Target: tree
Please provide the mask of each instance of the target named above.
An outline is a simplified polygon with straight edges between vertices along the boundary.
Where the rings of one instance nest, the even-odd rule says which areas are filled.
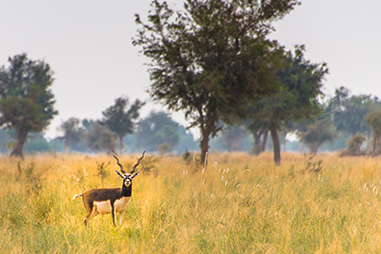
[[[80,128],[80,120],[76,118],[69,118],[69,119],[61,124],[62,125],[58,127],[58,130],[63,131],[64,133],[62,137],[59,138],[64,140],[64,151],[66,152],[69,144],[76,143],[80,141],[84,134],[83,129]]]
[[[305,46],[296,46],[294,52],[287,52],[284,59],[285,62],[281,69],[276,73],[281,83],[281,87],[280,91],[262,99],[247,107],[247,111],[250,116],[251,121],[248,125],[249,129],[260,130],[269,130],[273,141],[274,157],[274,162],[279,165],[281,163],[279,131],[288,128],[295,130],[296,126],[292,127],[291,122],[295,123],[304,120],[311,120],[318,116],[322,111],[322,106],[319,102],[319,96],[323,95],[322,89],[324,77],[329,72],[325,63],[320,64],[316,64],[304,59]]]
[[[205,163],[205,157],[208,150],[210,137],[215,137],[222,128],[221,121],[229,125],[234,123],[236,117],[245,118],[246,114],[244,108],[248,101],[253,101],[278,90],[278,84],[275,80],[275,70],[282,51],[277,42],[266,38],[272,29],[271,22],[281,18],[292,10],[299,3],[294,0],[284,0],[262,1],[250,0],[246,1],[240,0],[227,1],[213,0],[187,0],[184,5],[184,10],[176,13],[169,8],[166,2],[162,4],[155,0],[151,3],[154,9],[148,17],[148,23],[144,24],[137,13],[136,21],[142,28],[133,44],[142,47],[143,54],[151,59],[150,77],[152,81],[149,92],[154,101],[159,101],[166,105],[169,110],[184,111],[186,119],[191,121],[190,127],[199,127],[201,135],[200,143],[201,153],[201,164]]]
[[[331,141],[335,138],[335,133],[332,128],[332,126],[329,120],[328,119],[324,119],[316,122],[308,126],[307,131],[299,133],[298,135],[299,135],[301,142],[307,145],[311,153],[311,154],[315,155],[318,151],[319,147],[326,142]]]
[[[134,131],[136,123],[135,121],[139,116],[139,111],[141,107],[145,105],[145,102],[141,102],[137,98],[134,103],[128,109],[129,99],[125,97],[120,97],[115,100],[115,105],[111,106],[102,112],[103,116],[102,123],[104,123],[109,130],[116,134],[119,139],[120,149],[120,153],[123,153],[123,138],[128,134],[132,134]]]
[[[163,144],[159,145],[157,150],[158,150],[162,157],[165,153],[167,153],[170,148],[170,145],[168,143],[164,142]]]
[[[298,131],[297,130],[297,124],[296,122],[292,120],[285,121],[282,125],[280,132],[282,133],[283,139],[283,144],[284,146],[283,151],[286,152],[287,150],[287,146],[286,148],[287,143],[287,139],[286,138],[288,134],[289,133]]]
[[[379,111],[374,111],[365,116],[366,123],[371,127],[373,134],[373,155],[376,155],[378,146],[378,140],[380,139],[381,135],[381,110],[377,110]]]
[[[174,149],[179,142],[180,137],[179,132],[179,124],[173,121],[170,117],[168,113],[151,111],[148,117],[145,118],[140,121],[135,137],[135,143],[137,147],[143,148],[149,152],[157,151],[160,145],[166,143],[169,145],[168,149]]]
[[[351,155],[360,155],[365,153],[362,153],[361,148],[363,144],[363,143],[366,139],[366,138],[358,133],[357,133],[349,140],[348,141],[348,153]]]
[[[38,132],[40,133],[31,133],[28,135],[28,139],[24,146],[24,151],[25,151],[30,154],[32,154],[40,152],[44,152],[53,151],[54,149],[54,147],[52,143],[46,140],[43,134],[43,132]]]
[[[236,151],[240,151],[241,150],[240,143],[242,140],[243,139],[248,135],[245,129],[240,125],[236,125],[238,126],[233,126],[226,131],[223,132],[222,139],[227,145],[228,152]]]
[[[253,116],[257,113],[258,108],[255,108],[249,105],[248,110],[249,114],[249,118],[245,120],[243,124],[246,129],[253,135],[254,140],[254,144],[252,149],[252,153],[257,155],[264,151],[265,151],[266,144],[268,135],[268,128],[266,123],[264,122],[259,121]]]
[[[107,129],[99,122],[96,121],[91,123],[91,126],[88,126],[88,133],[86,134],[87,144],[89,148],[97,153],[105,149],[107,153],[111,154],[114,149],[115,149],[116,145],[115,139],[113,134]]]
[[[0,153],[6,153],[8,150],[8,148],[7,148],[11,138],[9,134],[9,131],[2,128],[0,128]]]
[[[367,114],[380,107],[380,103],[377,97],[373,97],[370,95],[364,95],[362,94],[349,96],[350,90],[344,87],[339,87],[341,88],[335,90],[335,96],[329,101],[328,108],[332,115],[333,123],[335,124],[337,131],[342,131],[351,135],[352,136],[357,133],[361,133],[370,132],[370,128],[367,124],[364,118]]]
[[[54,116],[59,113],[54,108],[55,101],[54,96],[50,88],[53,83],[53,72],[48,64],[40,60],[34,61],[28,59],[27,54],[24,53],[8,59],[9,64],[8,68],[0,67],[0,126],[4,125],[9,129],[15,129],[17,136],[16,148],[11,152],[11,156],[23,157],[23,147],[29,132],[41,132],[49,125]]]

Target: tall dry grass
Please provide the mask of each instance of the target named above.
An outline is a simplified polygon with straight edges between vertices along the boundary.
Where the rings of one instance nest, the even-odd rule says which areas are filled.
[[[105,187],[121,187],[121,179],[113,172],[117,167],[112,157],[104,155],[98,156],[74,155],[43,155],[25,158],[22,162],[6,157],[0,157],[0,235],[0,248],[3,253],[213,253],[378,253],[381,248],[381,209],[379,203],[381,180],[381,158],[341,158],[334,154],[319,155],[308,162],[308,157],[298,154],[282,154],[282,164],[279,168],[272,163],[272,154],[264,153],[257,157],[242,153],[228,154],[210,154],[208,167],[204,170],[187,164],[179,157],[150,158],[155,170],[147,171],[134,179],[132,200],[124,217],[123,225],[114,227],[110,215],[95,217],[87,228],[83,224],[84,209],[81,199],[71,200],[74,195],[103,184],[97,170],[97,163],[112,161],[103,180]],[[122,163],[130,169],[140,155],[126,155],[120,157]],[[321,170],[316,170],[321,159]]]

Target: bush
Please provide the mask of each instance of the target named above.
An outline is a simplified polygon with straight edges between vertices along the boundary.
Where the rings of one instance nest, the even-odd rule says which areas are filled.
[[[361,150],[361,146],[362,147],[364,142],[366,139],[364,136],[358,133],[352,137],[347,143],[348,143],[348,149],[341,152],[343,153],[339,154],[342,156],[363,156],[367,154],[365,150]]]

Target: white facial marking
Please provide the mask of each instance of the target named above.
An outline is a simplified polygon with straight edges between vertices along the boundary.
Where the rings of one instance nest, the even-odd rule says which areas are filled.
[[[131,180],[128,179],[124,181],[124,185],[127,187],[129,187],[131,184]]]

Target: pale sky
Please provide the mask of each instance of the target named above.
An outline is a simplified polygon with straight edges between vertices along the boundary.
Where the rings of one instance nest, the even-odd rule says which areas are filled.
[[[0,65],[7,65],[7,57],[26,52],[32,60],[44,59],[55,73],[55,81],[52,87],[59,115],[55,117],[47,131],[47,137],[53,138],[58,135],[57,127],[65,120],[71,117],[94,119],[100,119],[104,110],[113,104],[117,97],[128,96],[132,102],[137,98],[141,100],[150,100],[146,91],[150,83],[147,68],[144,64],[147,60],[139,53],[140,48],[132,46],[131,38],[135,36],[138,28],[134,21],[134,14],[139,13],[142,17],[146,16],[150,7],[151,0],[128,1],[72,0],[59,1],[45,0],[0,0]],[[336,87],[344,86],[350,89],[353,94],[372,94],[381,97],[381,87],[379,75],[381,52],[381,14],[381,1],[373,0],[302,0],[302,4],[282,20],[275,24],[277,31],[271,36],[290,49],[296,44],[304,44],[307,50],[305,57],[315,63],[326,62],[330,70],[325,83],[325,93],[332,95]],[[150,102],[141,110],[141,117],[146,117],[152,109],[161,110],[162,106]],[[183,113],[172,113],[173,119],[186,126]],[[176,8],[182,7],[182,1],[172,0],[168,3],[176,3]]]

